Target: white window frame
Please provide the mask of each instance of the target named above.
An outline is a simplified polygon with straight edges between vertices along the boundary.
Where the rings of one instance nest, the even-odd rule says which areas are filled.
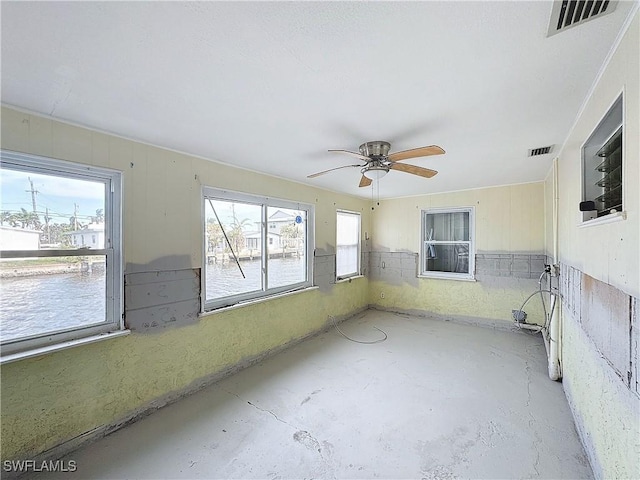
[[[625,117],[625,93],[623,89],[608,107],[598,124],[581,146],[581,201],[594,201],[593,185],[594,177],[593,170],[602,159],[596,159],[592,153],[607,142],[621,129],[621,165],[620,169],[621,179],[621,196],[622,204],[617,211],[601,212],[599,216],[597,210],[580,212],[580,221],[582,226],[595,225],[626,218],[625,210],[627,190],[626,186],[627,178],[625,155],[626,138]],[[620,106],[620,119],[614,118],[614,110]],[[601,180],[606,176],[603,172]]]
[[[201,221],[202,229],[201,233],[202,243],[201,308],[202,313],[244,302],[268,297],[283,293],[310,287],[313,285],[313,260],[315,236],[314,231],[314,206],[310,204],[222,189],[207,186],[203,186],[202,190]],[[261,228],[262,238],[261,258],[262,264],[262,289],[223,297],[207,301],[206,296],[206,270],[208,266],[206,259],[207,248],[206,241],[206,206],[208,199],[243,203],[261,206],[262,210]],[[268,288],[268,276],[267,243],[270,238],[267,211],[269,207],[305,211],[307,212],[305,239],[305,249],[306,273],[304,281],[279,287]]]
[[[360,275],[361,271],[361,214],[357,212],[340,209],[336,210],[336,280],[340,280],[349,278],[354,277]],[[338,259],[337,220],[339,215],[345,215],[351,215],[357,217],[358,221],[357,246],[357,257],[356,270],[353,272],[349,272],[340,276],[337,271]]]
[[[430,278],[434,278],[471,281],[475,280],[475,209],[472,205],[471,207],[431,208],[421,210],[421,222],[419,258],[420,262],[419,273],[418,277]],[[426,238],[426,219],[428,214],[459,213],[465,213],[469,213],[469,240],[465,241],[434,241]],[[436,245],[457,244],[464,243],[468,244],[469,256],[469,273],[444,272],[432,271],[426,270],[427,250],[430,244]]]
[[[92,256],[97,255],[106,257],[106,276],[105,321],[85,326],[80,326],[8,340],[1,345],[1,356],[5,356],[25,352],[98,335],[124,330],[123,314],[122,221],[122,172],[104,168],[84,165],[45,157],[4,150],[0,150],[0,167],[20,171],[103,183],[105,187],[105,248],[101,249],[78,248],[73,249],[29,250],[8,250],[0,252],[2,258],[30,258],[64,256]]]

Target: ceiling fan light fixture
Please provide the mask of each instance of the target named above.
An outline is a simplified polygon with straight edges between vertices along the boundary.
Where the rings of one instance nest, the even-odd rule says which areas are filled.
[[[380,166],[368,166],[370,167],[363,168],[361,173],[366,177],[372,180],[378,180],[385,176],[388,173],[389,169],[388,167]]]

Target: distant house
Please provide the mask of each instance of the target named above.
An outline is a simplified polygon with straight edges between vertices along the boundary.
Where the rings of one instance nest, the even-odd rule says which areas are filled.
[[[38,230],[26,229],[2,225],[0,228],[0,250],[40,250],[40,236],[42,232]]]
[[[268,218],[268,222],[269,232],[273,231],[279,234],[283,226],[295,223],[296,215],[290,214],[282,211],[282,210],[278,210]]]
[[[103,249],[105,244],[104,223],[100,223],[98,224],[90,224],[86,227],[75,231],[69,232],[65,235],[69,235],[71,246],[77,248],[86,248]]]
[[[249,232],[245,234],[245,238],[246,244],[244,248],[254,250],[261,250],[261,232]],[[267,242],[269,247],[281,247],[281,234],[273,232],[269,232]]]

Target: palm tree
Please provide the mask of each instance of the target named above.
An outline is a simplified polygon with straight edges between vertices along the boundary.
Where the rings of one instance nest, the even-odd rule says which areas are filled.
[[[0,225],[4,225],[5,222],[10,223],[10,222],[12,215],[9,211],[2,211],[0,214]]]
[[[230,242],[233,246],[234,251],[237,255],[242,247],[244,249],[245,241],[244,232],[244,228],[252,224],[251,219],[247,218],[240,220],[236,217],[235,206],[236,205],[232,204],[232,217],[233,219],[230,230],[227,233]]]
[[[29,212],[25,209],[21,207],[21,211],[15,214],[14,218],[20,225],[23,229],[31,227],[34,229],[38,229],[42,226],[38,215],[34,212]]]
[[[223,236],[222,229],[215,219],[210,218],[207,223],[206,227],[208,239],[208,251],[214,251],[217,246],[223,241]]]
[[[92,223],[101,224],[99,223],[104,223],[104,210],[102,209],[97,209],[96,211],[96,215],[91,217]]]
[[[298,239],[302,238],[303,232],[300,226],[296,224],[287,224],[280,229],[280,233],[285,241],[283,243],[288,247],[298,247]]]

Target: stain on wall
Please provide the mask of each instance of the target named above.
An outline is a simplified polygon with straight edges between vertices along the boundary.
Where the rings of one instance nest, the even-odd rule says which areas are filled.
[[[597,478],[640,478],[640,464],[637,460],[640,449],[640,399],[637,380],[638,365],[640,358],[638,354],[638,329],[636,313],[639,298],[632,297],[612,286],[597,280],[574,267],[561,263],[560,284],[563,335],[562,340],[563,384],[580,436]]]

